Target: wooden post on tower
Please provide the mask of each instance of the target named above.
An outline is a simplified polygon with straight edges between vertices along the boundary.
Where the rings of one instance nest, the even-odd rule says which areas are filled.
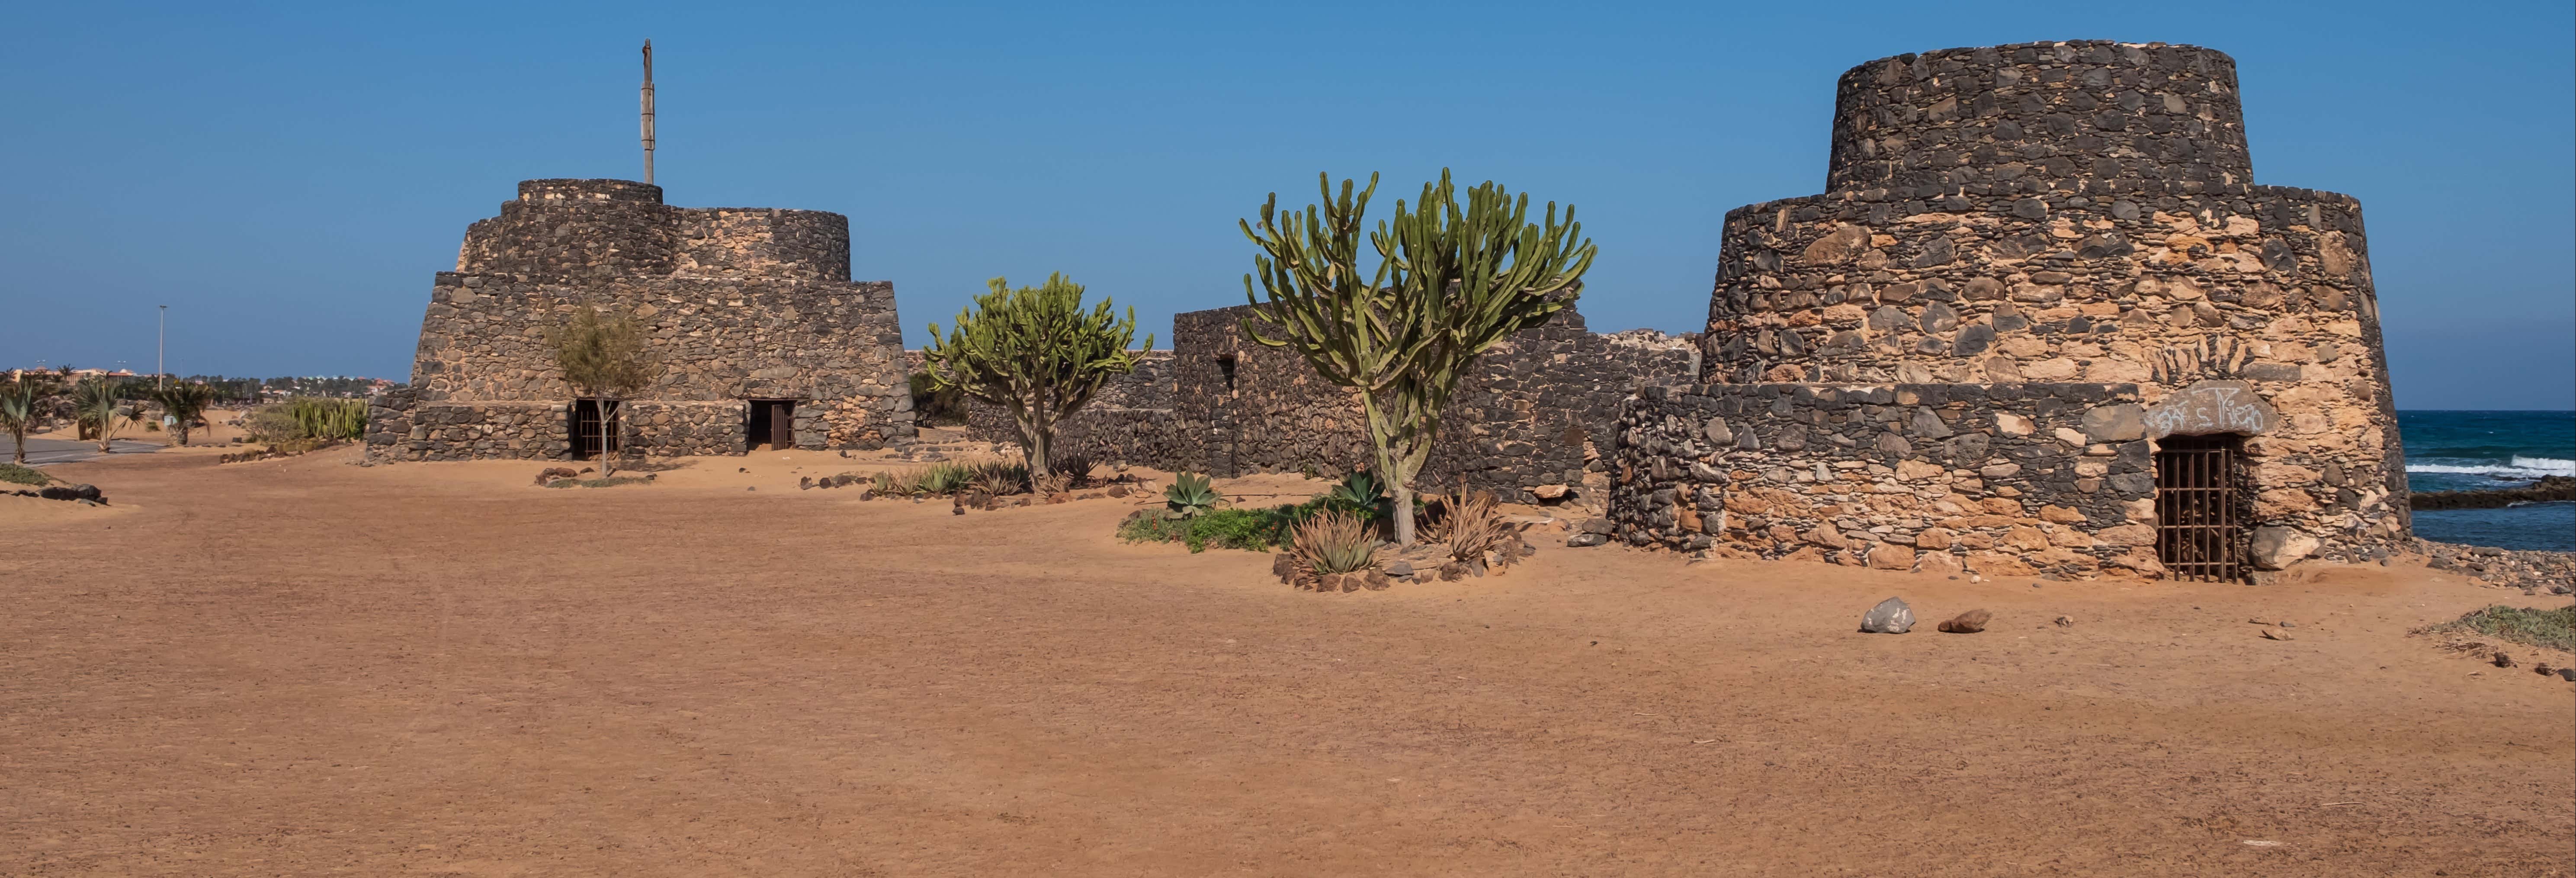
[[[642,50],[643,66],[643,82],[641,88],[641,132],[644,166],[643,183],[654,184],[655,118],[655,103],[652,73],[652,47],[649,39],[644,42]]]

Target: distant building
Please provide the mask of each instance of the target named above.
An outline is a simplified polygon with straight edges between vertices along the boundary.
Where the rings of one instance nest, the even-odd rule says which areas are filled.
[[[625,452],[654,455],[742,454],[752,447],[869,448],[911,441],[914,432],[891,282],[851,282],[848,225],[844,215],[803,210],[668,207],[658,186],[627,181],[553,179],[522,182],[518,198],[468,228],[454,272],[439,272],[427,306],[409,387],[382,393],[372,411],[368,440],[370,460],[579,459],[603,450],[599,416],[609,404],[624,407]],[[652,387],[622,402],[583,400],[564,379],[545,338],[583,305],[644,321],[663,371]]]

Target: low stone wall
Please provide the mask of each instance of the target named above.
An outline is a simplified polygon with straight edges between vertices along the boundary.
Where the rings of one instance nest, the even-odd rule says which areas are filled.
[[[1779,384],[1650,386],[1623,406],[1615,455],[1614,536],[1631,544],[1895,569],[2011,575],[2089,576],[2114,567],[2152,576],[2163,572],[2155,557],[2153,453],[2139,422],[2138,389],[2126,384],[1898,385]]]
[[[569,402],[527,402],[421,403],[406,392],[388,392],[371,403],[365,441],[367,462],[467,460],[494,458],[572,460]],[[629,401],[624,419],[624,457],[663,457],[697,455],[742,454],[745,450],[745,404],[737,401],[687,402]],[[799,438],[819,433],[831,410],[809,412],[800,405],[795,427]]]
[[[1471,489],[1491,490],[1511,502],[1528,502],[1538,490],[1601,488],[1602,437],[1612,430],[1622,400],[1647,383],[1686,379],[1698,371],[1695,340],[1649,331],[1597,335],[1589,332],[1580,313],[1568,308],[1543,326],[1520,332],[1478,358],[1461,380],[1442,417],[1440,433],[1416,485],[1430,491],[1464,480]],[[1259,472],[1304,472],[1336,477],[1367,461],[1371,453],[1361,406],[1351,390],[1325,383],[1296,352],[1254,344],[1242,331],[1249,305],[1175,315],[1174,407],[1179,425],[1199,438],[1197,468],[1223,476]]]

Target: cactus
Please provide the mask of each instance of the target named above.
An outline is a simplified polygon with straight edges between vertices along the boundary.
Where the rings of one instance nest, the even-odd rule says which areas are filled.
[[[1175,473],[1175,480],[1165,491],[1167,506],[1166,517],[1177,519],[1196,517],[1213,509],[1222,498],[1213,488],[1209,477],[1186,472]]]
[[[1032,479],[1049,476],[1051,445],[1057,423],[1081,409],[1112,376],[1133,372],[1142,351],[1127,349],[1134,338],[1135,317],[1131,306],[1123,319],[1117,318],[1107,297],[1087,311],[1081,306],[1085,288],[1056,273],[1041,286],[1011,289],[1003,277],[989,280],[990,293],[977,297],[972,308],[960,311],[954,328],[943,336],[939,324],[929,324],[932,343],[924,350],[927,373],[937,391],[958,390],[972,398],[1003,407],[1012,415]],[[1148,334],[1143,348],[1151,348],[1153,337]]]
[[[1293,348],[1327,381],[1356,390],[1366,416],[1378,472],[1394,491],[1396,541],[1410,546],[1415,536],[1411,481],[1426,462],[1446,403],[1474,358],[1514,333],[1543,323],[1574,300],[1596,252],[1568,206],[1561,224],[1551,201],[1540,223],[1528,222],[1528,196],[1514,197],[1490,181],[1471,189],[1462,210],[1446,168],[1437,184],[1425,184],[1417,206],[1398,201],[1396,215],[1369,235],[1380,262],[1366,280],[1359,271],[1359,233],[1378,178],[1354,196],[1354,183],[1346,179],[1336,200],[1327,175],[1319,175],[1324,204],[1280,215],[1275,192],[1261,209],[1259,226],[1239,220],[1241,233],[1263,250],[1254,260],[1266,303],[1247,274],[1243,282],[1254,314],[1244,322],[1245,333],[1261,345]]]

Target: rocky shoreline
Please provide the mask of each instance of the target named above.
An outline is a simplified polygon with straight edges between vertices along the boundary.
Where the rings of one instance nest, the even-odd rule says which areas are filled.
[[[2496,586],[2523,589],[2528,593],[2576,594],[2576,553],[2533,550],[2510,550],[2492,547],[2478,547],[2418,539],[2418,550],[2428,557],[2427,566],[2432,569],[2459,572]]]
[[[2413,493],[2410,503],[2413,509],[2420,510],[2499,508],[2534,502],[2576,501],[2576,477],[2544,476],[2536,483],[2520,487],[2488,490]]]

